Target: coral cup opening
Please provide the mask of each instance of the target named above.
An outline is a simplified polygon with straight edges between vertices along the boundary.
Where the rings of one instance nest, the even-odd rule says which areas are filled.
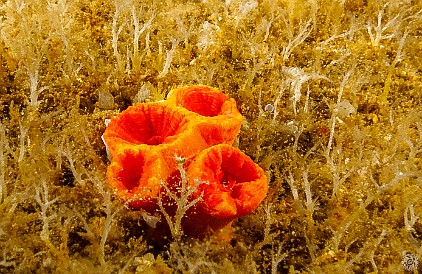
[[[243,120],[242,116],[237,108],[235,100],[229,97],[217,89],[205,86],[189,86],[175,89],[170,92],[165,104],[179,106],[191,114],[196,114],[195,120],[198,126],[197,130],[199,131],[206,143],[210,146],[221,143],[232,144],[240,130]]]
[[[200,153],[194,160],[188,169],[188,174],[190,178],[198,178],[209,183],[200,185],[200,191],[204,193],[203,201],[199,205],[204,208],[206,212],[214,217],[224,219],[232,219],[242,217],[257,208],[266,195],[268,188],[267,179],[263,170],[246,155],[239,150],[228,145],[222,144],[207,149]]]
[[[140,103],[128,108],[128,109],[120,114],[114,119],[111,122],[104,133],[104,137],[108,146],[109,146],[113,152],[113,145],[116,143],[143,144],[152,145],[158,145],[171,142],[177,134],[184,130],[187,121],[184,114],[177,110],[161,103],[156,103],[144,104]]]
[[[159,155],[150,155],[150,150],[141,150],[125,149],[116,154],[108,168],[107,173],[107,177],[109,185],[116,193],[118,197],[125,201],[129,201],[128,205],[134,208],[142,208],[146,210],[153,208],[157,198],[162,188],[161,182],[168,176],[168,169],[163,160],[159,159]]]
[[[230,98],[219,90],[205,86],[190,86],[173,90],[168,97],[167,101],[175,104],[198,114],[203,116],[212,117],[220,115],[223,113],[223,106],[225,102],[230,100]]]
[[[145,159],[142,154],[135,155],[131,153],[127,153],[121,160],[121,168],[117,170],[115,176],[117,180],[121,183],[121,188],[130,191],[132,191],[140,185],[140,180],[144,171]]]

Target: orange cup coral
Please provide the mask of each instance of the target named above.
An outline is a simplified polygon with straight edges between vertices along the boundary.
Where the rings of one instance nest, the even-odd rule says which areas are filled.
[[[236,103],[234,99],[229,97],[217,89],[205,86],[189,86],[172,90],[169,94],[166,101],[167,105],[174,105],[179,106],[191,113],[197,114],[195,118],[198,129],[209,146],[222,143],[232,144],[239,132],[244,119],[236,107]]]
[[[156,209],[157,198],[162,189],[161,182],[166,180],[170,173],[169,169],[164,161],[158,154],[150,153],[151,151],[145,148],[126,148],[115,153],[112,162],[108,168],[107,177],[109,186],[115,190],[115,195],[127,202],[130,207],[135,208],[141,208],[150,211]]]
[[[255,210],[265,197],[268,189],[267,179],[263,170],[246,155],[239,150],[229,145],[222,144],[213,146],[201,152],[190,164],[187,169],[187,173],[189,177],[189,184],[193,187],[196,183],[193,181],[197,179],[205,183],[199,185],[194,198],[203,195],[202,200],[196,206],[193,216],[186,226],[185,230],[197,235],[203,233],[209,228],[213,230],[220,229],[229,224],[235,219],[243,216]]]
[[[190,199],[196,199],[201,197],[202,201],[187,211],[183,223],[185,234],[202,237],[208,229],[216,230],[228,225],[235,219],[245,215],[254,210],[265,197],[267,190],[267,179],[263,170],[244,154],[231,146],[240,130],[243,119],[236,106],[234,99],[230,98],[217,89],[204,86],[192,86],[173,90],[165,102],[147,103],[140,103],[130,107],[112,120],[103,135],[103,139],[112,157],[107,173],[108,184],[114,189],[117,196],[128,203],[131,207],[152,212],[158,209],[157,202],[159,197],[166,199],[169,189],[177,189],[178,185],[177,179],[178,165],[175,160],[175,155],[185,159],[189,186],[194,186],[193,180],[198,179],[206,183],[200,184]],[[169,213],[174,209],[169,208]]]
[[[171,107],[162,103],[152,103],[148,104],[136,104],[120,114],[111,121],[103,135],[105,141],[112,157],[111,163],[108,169],[107,175],[110,186],[114,188],[118,197],[126,201],[131,200],[129,204],[136,208],[151,207],[161,190],[161,181],[165,181],[170,174],[168,170],[175,169],[174,154],[187,158],[191,158],[208,146],[199,132],[195,130],[194,123],[190,122],[187,117],[180,109]]]
[[[105,131],[103,136],[112,157],[120,150],[130,147],[143,147],[152,150],[149,154],[158,153],[165,153],[171,151],[172,155],[177,154],[183,157],[191,157],[208,146],[199,133],[194,130],[194,126],[187,115],[180,109],[159,102],[157,103],[140,103],[130,107],[112,120]]]

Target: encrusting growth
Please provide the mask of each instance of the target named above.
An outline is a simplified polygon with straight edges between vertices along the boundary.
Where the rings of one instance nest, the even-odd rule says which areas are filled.
[[[174,212],[173,203],[162,203],[170,193],[175,192],[171,199],[184,196],[180,192],[180,168],[184,168],[186,172],[187,187],[195,190],[188,198],[196,202],[189,208],[185,208],[182,224],[185,235],[202,237],[210,230],[217,230],[231,224],[234,219],[241,217],[256,209],[267,193],[268,183],[264,171],[247,156],[237,149],[231,146],[240,130],[243,118],[237,109],[235,101],[227,96],[219,90],[205,86],[192,86],[173,90],[165,102],[147,103],[138,103],[112,119],[103,136],[112,157],[107,174],[109,185],[114,189],[117,196],[128,203],[132,208],[145,210],[151,213],[158,210],[167,212]],[[175,155],[187,161],[181,166],[175,159]],[[197,184],[198,179],[203,183]],[[167,221],[172,219],[168,216]]]

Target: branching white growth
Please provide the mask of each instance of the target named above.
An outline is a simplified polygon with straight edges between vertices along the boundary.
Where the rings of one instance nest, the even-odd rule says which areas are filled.
[[[264,208],[265,214],[265,222],[264,235],[263,240],[255,245],[253,251],[255,253],[261,251],[262,247],[266,245],[271,244],[272,248],[271,257],[271,273],[278,273],[277,270],[278,264],[284,260],[287,256],[289,252],[282,253],[283,248],[283,244],[281,243],[278,244],[276,250],[274,250],[274,239],[280,232],[276,232],[270,233],[271,227],[274,220],[271,213],[272,207],[272,203],[268,203]]]
[[[337,107],[335,107],[332,114],[331,119],[330,134],[329,139],[326,150],[325,151],[325,155],[327,159],[330,157],[330,153],[332,148],[332,146],[334,139],[334,135],[337,118],[337,114],[338,110]],[[352,74],[354,70],[354,68],[353,68],[347,72],[344,76],[342,81],[340,84],[339,91],[337,99],[337,104],[340,104],[343,95],[344,89]]]
[[[129,0],[127,1],[114,1],[115,8],[111,24],[112,43],[113,55],[116,59],[116,68],[119,73],[132,71],[136,74],[140,73],[142,56],[140,49],[140,40],[142,35],[146,32],[145,43],[146,41],[145,49],[147,54],[149,50],[149,31],[155,18],[155,14],[149,15],[145,14],[141,16],[140,13],[144,11],[143,7],[139,7],[135,2]],[[122,54],[119,50],[119,41],[121,33],[126,33],[124,28],[128,28],[128,35],[132,35],[132,45],[126,42],[126,53]],[[146,18],[150,15],[149,19]]]
[[[302,124],[297,124],[295,120],[292,120],[285,124],[289,126],[289,127],[294,136],[294,142],[292,147],[293,151],[297,152],[298,147],[299,143],[299,139],[304,129],[304,125],[301,123]]]
[[[0,121],[0,203],[1,205],[6,198],[8,194],[7,188],[6,173],[6,158],[5,156],[8,150],[8,140],[6,136],[6,128],[4,124]]]
[[[349,270],[353,265],[366,255],[368,261],[369,260],[374,268],[374,272],[377,273],[378,271],[377,267],[374,260],[374,255],[376,250],[381,243],[384,239],[387,234],[387,230],[383,229],[382,231],[375,241],[375,242],[371,239],[365,242],[363,247],[361,248],[359,253],[350,260],[347,263],[344,267],[345,271]]]
[[[35,70],[28,70],[28,74],[30,82],[29,86],[30,88],[30,94],[29,105],[32,106],[36,107],[41,103],[38,99],[39,95],[45,90],[49,88],[49,86],[45,86],[40,88],[38,88],[38,68],[39,64],[36,64],[36,66]]]
[[[270,244],[272,248],[271,253],[271,265],[272,273],[278,273],[277,270],[279,263],[283,261],[287,256],[288,252],[284,251],[282,255],[283,248],[283,244],[279,242],[275,248],[274,242],[276,236],[279,235],[279,231],[271,232],[271,227],[275,220],[275,219],[272,215],[272,210],[273,204],[269,203],[264,207],[265,217],[265,225],[263,239],[262,241],[257,243],[253,248],[252,254],[260,253],[263,247]]]
[[[281,244],[279,244],[275,253],[273,247],[273,251],[271,255],[271,273],[273,274],[275,274],[280,273],[277,270],[279,263],[283,261],[287,256],[288,254],[286,253],[282,254],[283,249],[283,245]]]
[[[303,182],[304,189],[305,195],[305,202],[303,203],[300,198],[298,191],[295,185],[295,181],[294,176],[290,170],[287,179],[288,183],[291,189],[292,194],[297,207],[297,211],[305,221],[304,232],[304,236],[306,241],[306,245],[310,256],[312,260],[316,260],[316,253],[317,247],[315,243],[315,222],[313,218],[313,215],[316,208],[315,202],[312,198],[311,187],[311,183],[308,178],[308,172],[307,168],[302,168],[302,174],[301,178]]]
[[[220,30],[220,28],[215,24],[205,21],[202,25],[200,30],[198,34],[198,40],[197,44],[198,48],[204,51],[211,46],[215,44],[216,44],[218,38],[217,34]]]
[[[374,179],[373,182],[375,184],[377,191],[377,195],[379,195],[384,192],[388,190],[396,185],[402,180],[416,176],[418,176],[418,174],[414,172],[408,172],[404,173],[400,171],[396,170],[398,171],[395,171],[395,177],[389,182],[385,184],[378,184]]]
[[[405,210],[404,217],[405,229],[408,231],[414,231],[414,230],[413,226],[417,223],[416,222],[419,218],[419,217],[415,215],[414,208],[413,204],[411,204],[407,206]]]
[[[291,94],[291,98],[294,115],[298,113],[296,105],[300,100],[302,95],[301,90],[304,83],[310,80],[323,79],[330,81],[326,76],[315,73],[305,73],[302,69],[295,67],[283,67],[281,72],[285,75],[286,79],[285,83],[283,85],[290,89]],[[280,100],[283,93],[283,88],[282,88],[276,98],[274,102],[275,109],[273,117],[274,121],[278,115],[279,111],[277,111],[277,106]],[[308,90],[308,95],[310,94]],[[306,109],[307,111],[307,104]]]
[[[221,62],[217,62],[208,65],[204,68],[192,71],[192,78],[193,80],[194,78],[197,83],[202,83],[205,85],[213,85],[215,76],[218,68],[221,66]],[[194,65],[197,59],[193,59],[189,64]]]
[[[414,143],[406,136],[404,138],[403,136],[403,141],[408,145],[410,152],[409,150],[409,154],[408,158],[411,159],[415,159],[419,153],[422,153],[422,144]]]
[[[33,16],[33,10],[39,7],[38,3],[29,3],[26,1],[13,1],[8,8],[9,16],[16,18],[7,25],[2,25],[1,32],[2,39],[10,49],[13,56],[19,63],[19,67],[23,68],[22,71],[28,77],[29,97],[27,101],[30,106],[36,108],[40,103],[38,100],[39,95],[49,87],[47,86],[39,87],[39,74],[40,64],[46,52],[52,36],[57,34],[55,29],[57,26],[51,25],[44,17]]]
[[[186,273],[221,273],[217,269],[219,268],[219,264],[210,260],[209,261],[209,257],[210,246],[205,241],[201,242],[197,241],[192,243],[187,244],[183,242],[179,242],[175,241],[170,244],[169,251],[170,261],[172,261],[175,266],[173,270],[178,270],[175,272]]]
[[[20,132],[19,139],[19,153],[18,162],[22,162],[24,158],[26,149],[27,134],[29,130],[29,128],[27,125],[23,125],[26,123],[23,121],[19,121],[19,128]]]
[[[97,236],[92,230],[86,220],[79,212],[75,212],[75,213],[83,223],[84,228],[86,231],[86,236],[88,239],[98,250],[97,257],[98,255],[98,260],[103,267],[107,264],[105,254],[106,244],[109,235],[114,224],[115,219],[117,214],[129,204],[134,199],[128,199],[125,203],[114,206],[111,198],[112,194],[110,189],[106,189],[104,186],[104,180],[92,172],[89,172],[83,167],[81,172],[86,175],[89,181],[95,186],[102,198],[102,203],[103,207],[100,209],[105,213],[105,217],[100,237]]]
[[[248,13],[254,9],[258,6],[258,2],[255,0],[250,0],[248,1],[240,1],[240,4],[238,8],[234,17],[235,22],[234,24],[236,28],[239,24],[240,20],[246,17]],[[227,5],[227,0],[226,3]]]
[[[280,87],[277,95],[273,105],[274,106],[274,110],[272,120],[274,121],[272,121],[274,124],[279,113],[278,108],[278,104],[279,104],[281,99],[284,94],[285,87],[285,85],[284,81],[282,86]]]
[[[118,50],[118,44],[119,36],[127,22],[123,22],[119,27],[118,25],[118,21],[120,13],[120,11],[116,5],[116,9],[115,12],[113,16],[112,27],[112,43],[113,53],[116,59],[117,65],[118,70],[123,71],[124,67],[122,59],[120,54]]]
[[[175,20],[176,20],[178,31],[173,35],[168,37],[171,43],[171,48],[167,51],[166,56],[165,62],[164,63],[163,68],[157,77],[161,78],[166,76],[169,70],[173,60],[174,55],[176,51],[178,45],[183,41],[186,46],[188,43],[188,39],[192,33],[193,27],[193,23],[187,27],[185,25],[182,19],[180,16],[176,16]],[[163,53],[163,45],[161,42],[157,42],[159,43],[159,56],[161,57]]]
[[[293,31],[295,28],[286,18],[283,13],[281,16],[283,18],[284,24],[285,24],[288,36],[288,40],[287,44],[283,46],[282,54],[281,54],[285,60],[289,59],[290,56],[293,50],[299,45],[305,41],[305,40],[310,34],[313,28],[312,22],[312,18],[311,18],[304,24],[300,24],[300,27],[298,32],[296,35]]]
[[[271,18],[269,21],[267,18],[263,17],[261,22],[260,25],[263,29],[264,29],[265,33],[263,41],[265,42],[268,40],[270,32],[271,27],[274,22],[280,18],[280,16],[275,17],[273,12],[272,14],[271,12]]]
[[[266,218],[265,222],[264,235],[264,241],[270,238],[270,232],[272,220],[271,212],[272,208],[272,203],[268,203],[265,207],[264,209]]]
[[[252,69],[248,69],[247,78],[243,87],[243,90],[248,90],[253,81],[257,73],[261,70],[271,57],[272,56],[268,55],[267,56],[258,62],[257,63],[257,58],[253,58],[253,65]],[[255,56],[254,49],[255,45],[249,43],[251,51],[252,51],[252,55]]]
[[[378,271],[378,269],[374,259],[374,257],[376,249],[381,243],[384,239],[384,238],[387,234],[387,230],[385,229],[383,229],[381,233],[377,239],[372,249],[372,250],[369,255],[369,259],[374,269],[374,272],[377,273]]]
[[[83,223],[86,231],[86,236],[89,240],[98,250],[97,254],[99,262],[102,266],[106,266],[105,250],[108,237],[114,224],[117,214],[136,198],[136,196],[122,204],[120,202],[116,207],[111,199],[112,194],[111,190],[105,187],[105,178],[95,172],[87,170],[87,168],[83,165],[75,165],[76,162],[71,149],[71,143],[63,139],[59,147],[59,157],[64,157],[68,160],[70,168],[76,181],[79,183],[91,183],[98,191],[102,199],[102,206],[101,210],[105,213],[105,217],[103,225],[101,229],[101,235],[99,237],[94,233],[85,219],[80,213],[76,212],[75,213]],[[88,149],[87,154],[91,155],[95,155],[94,151],[88,148],[91,148],[89,139],[86,132],[81,128],[80,134],[82,138],[86,143]]]
[[[54,30],[54,35],[58,36],[61,40],[64,47],[65,60],[61,69],[65,77],[69,79],[69,75],[77,76],[77,71],[79,70],[73,68],[73,54],[72,49],[71,42],[69,38],[69,34],[71,27],[74,23],[74,18],[69,13],[69,4],[65,1],[62,0],[58,1],[47,1],[47,11],[49,22],[49,27],[52,27]]]
[[[273,15],[269,21],[264,18],[263,19],[262,25],[263,23],[265,26],[265,33],[264,40],[262,41],[267,41],[269,37],[270,31],[271,26],[275,19]]]
[[[372,45],[378,47],[381,41],[386,39],[390,39],[396,36],[396,33],[400,26],[402,21],[401,18],[402,14],[401,12],[384,24],[383,23],[384,10],[388,5],[388,3],[383,6],[383,8],[378,11],[377,24],[375,25],[368,23],[367,27],[367,31],[369,35]],[[383,34],[390,29],[392,30],[390,34]]]
[[[260,251],[263,247],[264,246],[272,243],[274,238],[275,237],[280,233],[278,232],[272,232],[271,234],[271,227],[275,219],[272,215],[272,209],[273,205],[272,203],[268,203],[264,208],[265,216],[265,225],[263,239],[260,243],[259,241],[254,247],[253,250],[254,254],[256,252],[260,252]]]
[[[398,63],[402,61],[403,55],[403,48],[408,34],[407,29],[403,34],[399,41],[398,47],[396,53],[396,55],[391,64],[387,64],[388,68],[388,73],[384,82],[386,82],[385,83],[382,95],[380,98],[381,103],[385,104],[387,101],[387,97],[390,91],[391,83],[391,79],[393,75],[395,68]]]
[[[297,188],[296,188],[294,179],[293,175],[291,171],[289,171],[289,174],[287,178],[286,178],[291,190],[293,197],[295,201],[299,201],[299,196]]]
[[[258,6],[258,2],[255,0],[251,0],[247,1],[241,1],[241,3],[238,9],[238,12],[241,18],[245,17],[250,11],[254,9]]]
[[[91,62],[91,67],[94,71],[96,69],[97,65],[96,59],[95,58],[93,54],[91,54],[89,50],[85,50],[84,52],[87,57],[88,57]]]
[[[337,194],[339,190],[341,185],[343,185],[346,180],[350,177],[355,170],[356,170],[357,166],[353,166],[348,168],[345,162],[341,143],[330,155],[327,159],[327,163],[326,164],[330,171],[332,175],[333,184],[332,199],[334,199]],[[348,170],[345,172],[343,171]]]
[[[20,1],[17,0],[13,1],[13,2],[15,6],[16,12],[19,14],[21,14],[23,9],[26,7],[27,7],[27,5],[24,0]]]
[[[273,23],[278,20],[283,15],[279,15],[275,16],[276,13],[280,10],[277,4],[277,2],[273,1],[266,1],[266,3],[268,10],[266,13],[266,16],[262,17],[261,21],[257,27],[257,36],[261,37],[262,36],[264,37],[262,41],[265,42],[267,41],[270,35],[270,30],[272,26]],[[269,17],[268,14],[269,14],[271,15]]]
[[[162,70],[158,76],[159,77],[161,78],[167,75],[168,72],[172,62],[174,53],[176,52],[176,49],[178,45],[180,42],[181,41],[170,36],[171,44],[171,49],[167,51],[165,62]]]
[[[403,49],[408,35],[408,31],[406,30],[401,37],[399,41],[398,47],[396,53],[396,55],[392,62],[389,66],[389,67],[394,68],[398,63],[402,61],[403,55]]]
[[[174,216],[170,216],[166,210],[164,206],[161,194],[158,198],[158,204],[160,212],[163,214],[170,229],[171,235],[175,241],[179,241],[183,235],[182,224],[182,220],[187,211],[188,210],[202,200],[203,194],[191,200],[192,196],[197,190],[200,184],[205,183],[197,179],[194,180],[195,184],[192,186],[188,186],[188,180],[185,169],[183,167],[183,161],[178,160],[178,170],[181,176],[181,184],[180,188],[177,192],[173,192],[167,185],[164,181],[162,185],[165,190],[165,195],[167,195],[170,199],[176,203],[177,208]]]
[[[51,245],[50,240],[50,232],[49,225],[51,221],[58,215],[55,213],[50,214],[50,206],[55,203],[58,199],[58,197],[54,198],[55,199],[50,200],[47,181],[41,173],[39,179],[42,185],[34,185],[35,191],[36,191],[35,196],[35,200],[40,207],[41,211],[38,213],[39,217],[42,222],[42,229],[40,235],[41,239],[48,245]]]
[[[305,101],[304,106],[303,110],[304,108],[304,113],[308,113],[309,109],[309,105],[310,93],[311,90],[308,84],[307,89],[306,97]]]
[[[337,230],[330,228],[333,234],[331,240],[333,244],[333,248],[336,253],[339,249],[340,244],[344,235],[345,235],[349,228],[352,223],[352,221],[347,221],[344,226],[340,226]]]
[[[139,257],[138,256],[144,251],[142,250],[137,249],[133,249],[132,254],[127,260],[126,258],[126,262],[124,265],[117,273],[118,274],[125,274],[129,272],[128,268],[134,265],[137,265]],[[152,253],[148,253],[143,256],[151,255],[151,259],[149,261],[148,259],[147,269],[150,270],[150,264],[151,262],[151,265],[154,260],[154,255],[150,254]],[[136,270],[137,273],[138,271],[141,273],[143,272],[139,270],[139,265]],[[143,237],[140,237],[140,241],[142,238]]]
[[[305,205],[308,211],[313,213],[313,212],[315,208],[315,201],[312,200],[311,185],[308,178],[308,169],[302,171],[302,177],[304,184],[305,197],[306,199]]]
[[[134,27],[133,36],[133,51],[132,62],[133,68],[136,73],[138,73],[140,69],[141,59],[140,61],[141,57],[139,51],[139,39],[142,34],[148,29],[151,27],[152,22],[155,17],[154,15],[150,17],[150,18],[141,28],[140,26],[138,17],[136,11],[137,9],[134,4],[132,7],[132,23]]]
[[[180,16],[181,15],[177,15],[175,18],[177,25],[178,31],[175,35],[177,40],[181,41],[179,43],[183,41],[184,45],[187,46],[188,44],[188,39],[192,34],[193,29],[194,27],[194,23],[192,22],[191,21],[188,27],[186,25]]]
[[[75,161],[72,154],[69,142],[66,142],[64,138],[60,144],[60,148],[58,152],[60,158],[64,156],[67,160],[69,164],[69,167],[75,179],[78,183],[83,183],[82,176],[81,177],[82,174],[76,170]],[[58,163],[61,163],[61,159],[60,160],[59,158]]]
[[[84,233],[81,233],[83,237],[89,240],[92,244],[98,248],[98,244],[97,237],[94,233],[87,221],[82,215],[79,211],[73,210],[73,212],[78,218],[82,223],[82,225],[85,231]]]
[[[109,234],[112,228],[115,217],[124,207],[128,202],[124,204],[119,205],[117,208],[113,208],[111,198],[111,193],[109,189],[105,189],[102,181],[98,178],[94,178],[94,184],[103,198],[103,206],[102,210],[106,215],[102,232],[99,245],[99,260],[102,266],[106,264],[105,257],[105,245]]]
[[[349,37],[347,36],[353,36],[353,35],[358,29],[358,28],[352,20],[352,23],[349,30],[339,34],[335,34],[331,36],[325,40],[319,43],[321,44],[317,47],[318,50],[323,51],[326,49],[329,44],[337,39]]]

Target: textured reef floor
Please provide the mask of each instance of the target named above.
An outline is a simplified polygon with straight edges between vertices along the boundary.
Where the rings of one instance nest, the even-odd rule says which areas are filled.
[[[314,1],[266,0],[186,1],[80,0],[70,1],[0,0],[0,273],[377,273],[396,273],[421,270],[416,261],[422,258],[422,54],[422,4],[418,1]],[[165,99],[171,89],[189,85],[205,85],[217,88],[235,100],[244,121],[234,145],[263,168],[269,180],[268,194],[259,207],[250,214],[234,221],[232,230],[198,240],[182,234],[159,243],[155,240],[160,231],[153,228],[160,222],[175,227],[178,219],[129,209],[107,185],[106,172],[109,161],[101,136],[106,128],[105,121],[137,102],[153,102]]]

